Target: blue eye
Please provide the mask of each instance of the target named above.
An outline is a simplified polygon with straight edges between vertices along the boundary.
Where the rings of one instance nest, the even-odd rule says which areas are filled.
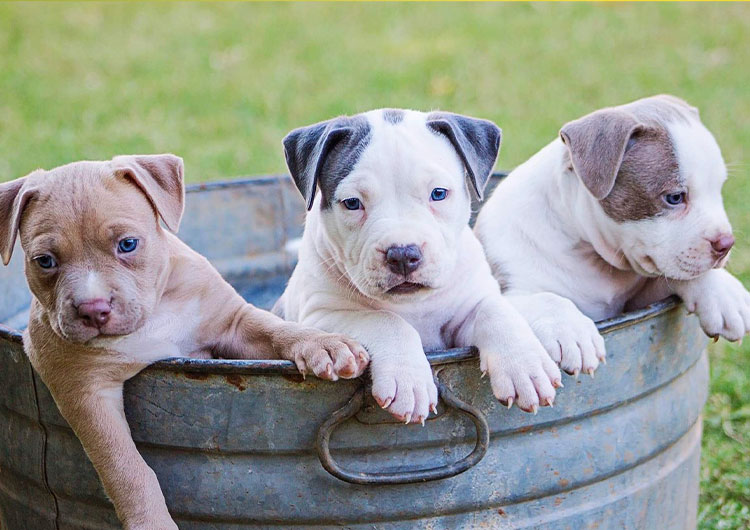
[[[359,199],[355,198],[349,198],[342,201],[345,207],[349,210],[356,210],[361,209],[361,203]]]
[[[43,269],[49,269],[53,268],[57,266],[57,262],[52,256],[48,255],[42,255],[32,259]]]
[[[139,240],[135,238],[126,238],[119,241],[118,246],[118,250],[122,253],[128,253],[132,252],[137,248]]]
[[[436,201],[440,201],[444,200],[447,196],[448,190],[444,188],[436,188],[432,190],[431,195],[431,200]]]
[[[668,193],[663,196],[664,201],[669,205],[674,206],[678,205],[684,202],[686,197],[686,192],[678,192],[676,193]]]

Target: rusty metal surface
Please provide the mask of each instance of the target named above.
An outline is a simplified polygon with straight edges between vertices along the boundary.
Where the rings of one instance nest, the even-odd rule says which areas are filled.
[[[126,413],[139,449],[157,474],[177,524],[183,529],[298,528],[588,528],[694,528],[696,515],[702,407],[707,395],[708,373],[704,337],[695,319],[672,299],[637,313],[600,324],[608,348],[608,364],[597,371],[596,379],[566,377],[553,409],[543,408],[536,417],[496,403],[485,380],[480,380],[476,352],[468,349],[429,353],[430,360],[442,383],[459,399],[477,408],[487,419],[491,439],[485,457],[474,467],[455,477],[419,484],[378,486],[349,484],[330,475],[319,463],[314,444],[318,428],[360,389],[360,381],[326,382],[310,377],[303,381],[290,362],[166,360],[147,369],[126,384]],[[17,320],[29,298],[16,288],[24,283],[20,266],[0,276],[0,470],[0,523],[3,529],[119,529],[113,511],[81,447],[21,351]],[[301,232],[302,204],[287,178],[270,178],[259,181],[213,184],[191,189],[182,237],[208,256],[248,299],[267,307],[280,292],[295,260],[282,246]],[[475,424],[443,403],[424,426],[402,425],[383,412],[368,395],[359,411],[330,434],[330,453],[342,467],[368,473],[396,473],[452,464],[469,454],[475,446]]]

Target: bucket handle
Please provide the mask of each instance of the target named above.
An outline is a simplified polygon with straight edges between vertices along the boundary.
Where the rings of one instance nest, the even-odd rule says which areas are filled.
[[[349,483],[367,485],[390,485],[418,483],[449,478],[464,472],[479,463],[486,454],[489,443],[489,428],[486,418],[479,409],[459,399],[442,383],[436,379],[439,396],[446,406],[463,412],[469,416],[476,429],[476,441],[473,451],[462,459],[453,463],[431,468],[417,470],[390,472],[375,472],[369,473],[344,469],[332,457],[329,446],[330,436],[337,426],[357,414],[364,404],[365,386],[361,386],[344,406],[334,412],[319,428],[316,441],[316,450],[322,466],[333,476]]]

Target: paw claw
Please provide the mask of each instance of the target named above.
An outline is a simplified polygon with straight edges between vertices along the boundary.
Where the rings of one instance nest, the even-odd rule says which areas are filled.
[[[383,409],[387,409],[389,407],[393,400],[393,398],[387,398],[383,404],[381,404],[381,406]]]
[[[576,379],[578,378],[580,372],[577,368],[573,370],[572,376]]]
[[[513,399],[512,397],[508,399],[507,404],[507,408],[510,410],[514,402],[514,397]]]
[[[564,388],[564,386],[561,380],[560,379],[557,379],[553,380],[552,384],[554,388]]]
[[[486,370],[485,370],[481,372],[480,379],[482,379],[486,376],[487,372]]]
[[[587,371],[587,372],[593,380],[594,376],[594,370],[593,368],[589,368]]]
[[[538,411],[538,406],[536,405],[532,405],[531,408],[531,412],[534,414],[532,415],[537,415]]]
[[[548,398],[545,399],[545,404],[551,408],[554,408],[553,399],[548,397]]]
[[[430,408],[432,412],[436,415],[438,414],[437,406],[434,404],[432,404]]]
[[[405,424],[409,424],[411,420],[412,415],[410,414],[412,413],[408,413],[405,418]]]

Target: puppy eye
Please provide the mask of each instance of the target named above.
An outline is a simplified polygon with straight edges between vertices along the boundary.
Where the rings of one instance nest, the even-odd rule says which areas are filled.
[[[342,201],[341,201],[348,210],[356,210],[361,209],[361,201],[357,198],[349,198]]]
[[[432,190],[431,195],[431,200],[436,201],[440,201],[444,200],[447,196],[448,192],[448,190],[444,188],[436,188]]]
[[[122,253],[128,253],[132,252],[137,248],[139,240],[135,238],[125,238],[120,240],[118,244],[118,250]]]
[[[52,256],[48,255],[42,255],[32,259],[37,263],[37,265],[43,269],[51,269],[57,266],[57,262]]]
[[[686,196],[686,192],[676,192],[674,193],[668,193],[663,195],[663,199],[667,204],[671,206],[675,206],[681,204],[685,202]]]

